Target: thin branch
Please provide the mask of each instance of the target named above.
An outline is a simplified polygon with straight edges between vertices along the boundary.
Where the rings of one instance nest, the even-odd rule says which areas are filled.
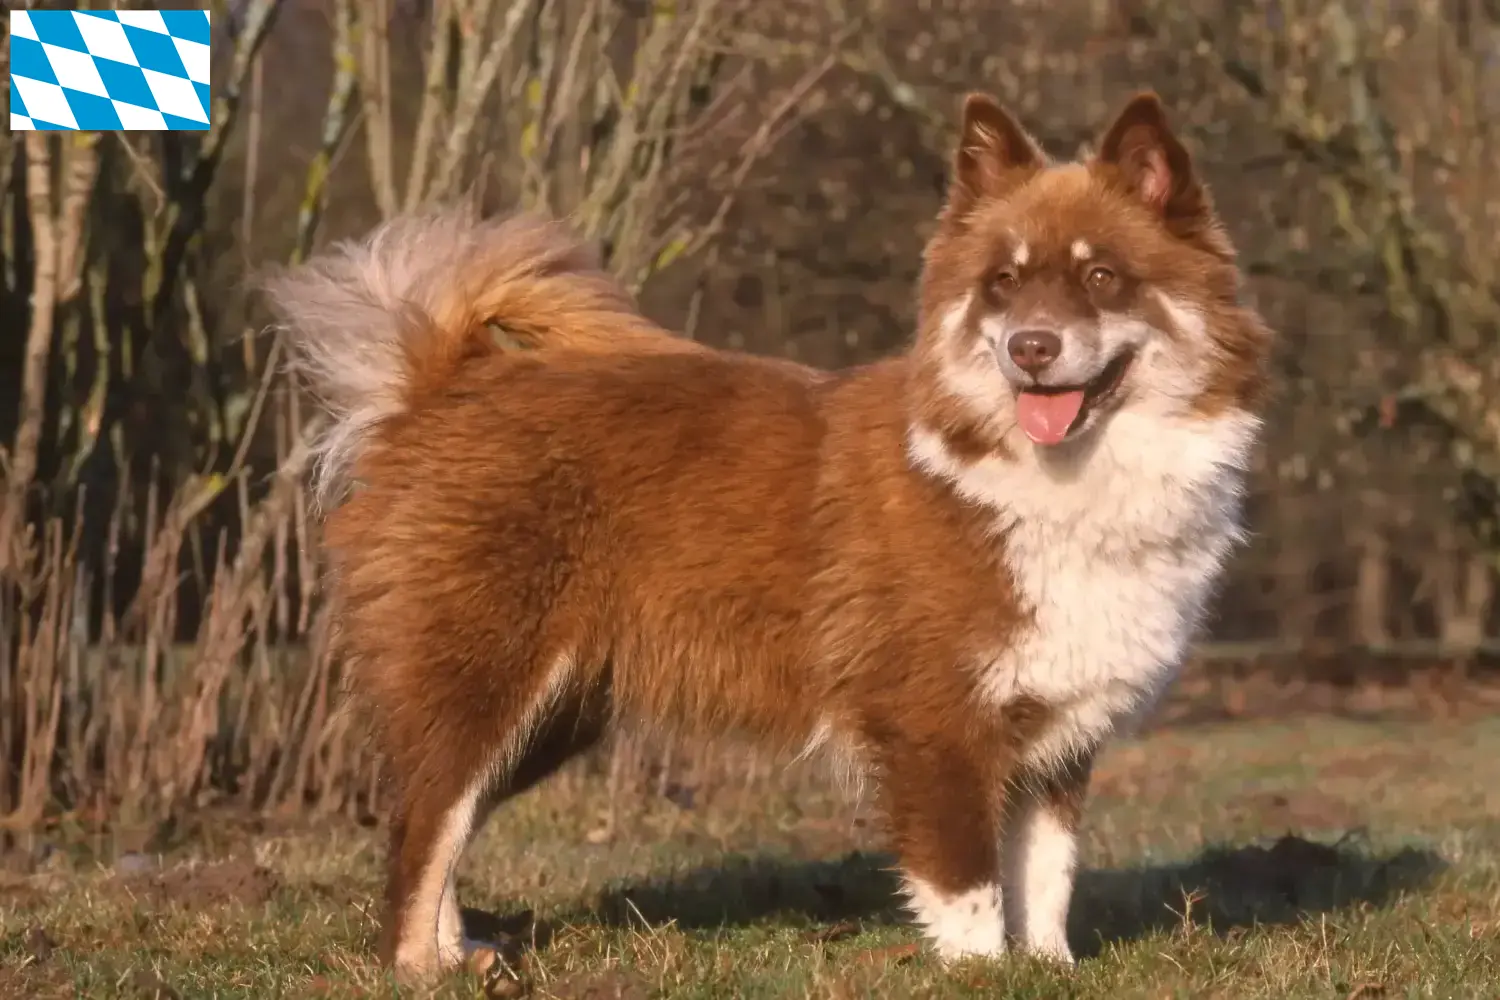
[[[184,182],[177,196],[168,203],[168,234],[161,253],[147,273],[146,296],[154,324],[159,324],[169,308],[182,261],[192,240],[201,229],[203,206],[235,120],[246,80],[252,66],[281,6],[280,0],[253,0],[242,32],[236,40],[230,71],[220,97],[214,102],[211,123],[196,157],[186,169]]]
[[[389,24],[391,13],[388,0],[365,0],[367,7],[360,12],[357,20],[360,48],[358,66],[368,164],[372,188],[377,207],[383,218],[389,219],[397,213],[398,206],[395,186],[392,138]]]
[[[69,155],[62,188],[58,256],[59,293],[58,305],[66,304],[76,297],[82,285],[83,250],[86,236],[86,213],[94,190],[99,167],[99,133],[77,133],[69,137]]]
[[[483,58],[474,69],[472,76],[464,78],[446,143],[434,177],[430,195],[438,197],[449,197],[456,191],[458,172],[478,115],[497,78],[502,62],[508,54],[527,17],[537,0],[513,0],[507,7],[501,30],[493,40]]]
[[[325,109],[319,146],[309,166],[304,188],[304,196],[299,206],[295,240],[290,262],[295,263],[305,260],[310,252],[326,200],[326,192],[334,158],[339,152],[341,141],[351,124],[348,115],[357,81],[357,63],[353,48],[354,17],[351,0],[337,0],[335,11],[335,30],[333,42],[334,75]]]
[[[766,116],[743,148],[727,189],[721,198],[712,217],[674,256],[696,254],[721,235],[724,225],[752,170],[787,131],[788,123],[794,120],[796,111],[804,102],[807,96],[841,61],[837,49],[855,28],[846,25],[834,42],[835,50],[827,54],[822,61],[804,74],[777,105],[770,115]],[[653,269],[664,266],[659,254]]]
[[[452,0],[436,0],[432,8],[432,21],[421,104],[407,179],[404,206],[407,211],[414,211],[426,196],[427,173],[432,156],[432,143],[444,116],[444,81],[451,57],[454,14]]]

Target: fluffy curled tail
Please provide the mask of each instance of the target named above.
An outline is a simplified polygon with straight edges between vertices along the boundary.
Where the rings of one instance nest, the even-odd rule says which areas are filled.
[[[596,252],[555,221],[527,214],[483,221],[465,207],[401,216],[382,225],[364,240],[341,243],[304,264],[272,274],[263,284],[290,347],[293,367],[333,418],[316,449],[316,491],[321,500],[337,499],[369,435],[382,421],[411,408],[422,392],[441,387],[467,358],[495,350],[672,351],[697,349],[691,342],[671,336],[641,316],[630,294],[601,268]]]

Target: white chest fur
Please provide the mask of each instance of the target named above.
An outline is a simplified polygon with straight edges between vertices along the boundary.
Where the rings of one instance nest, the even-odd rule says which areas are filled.
[[[1041,455],[1027,446],[1019,460],[986,459],[968,465],[951,457],[938,435],[914,426],[908,444],[914,465],[950,480],[961,495],[995,510],[997,538],[1004,540],[1006,562],[1032,618],[1031,625],[1001,649],[976,651],[982,691],[997,706],[1021,695],[1042,699],[1059,711],[1058,719],[1029,754],[1038,766],[1095,743],[1153,704],[1180,666],[1227,555],[1239,537],[1239,502],[1245,470],[1259,424],[1252,415],[1237,413],[1210,420],[1121,411],[1092,439]]]

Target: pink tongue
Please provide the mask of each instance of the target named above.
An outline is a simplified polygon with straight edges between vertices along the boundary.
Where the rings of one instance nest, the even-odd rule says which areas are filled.
[[[1084,397],[1082,389],[1058,393],[1021,392],[1018,397],[1016,415],[1021,428],[1032,441],[1041,445],[1053,445],[1063,441],[1080,411]]]

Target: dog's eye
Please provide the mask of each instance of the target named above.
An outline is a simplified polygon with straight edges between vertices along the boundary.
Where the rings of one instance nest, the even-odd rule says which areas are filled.
[[[1094,267],[1089,272],[1085,281],[1091,290],[1101,290],[1107,288],[1115,279],[1114,273],[1106,267]]]
[[[1019,286],[1019,279],[1015,273],[1010,271],[999,271],[991,277],[991,284],[996,293],[1007,294],[1014,292]]]

